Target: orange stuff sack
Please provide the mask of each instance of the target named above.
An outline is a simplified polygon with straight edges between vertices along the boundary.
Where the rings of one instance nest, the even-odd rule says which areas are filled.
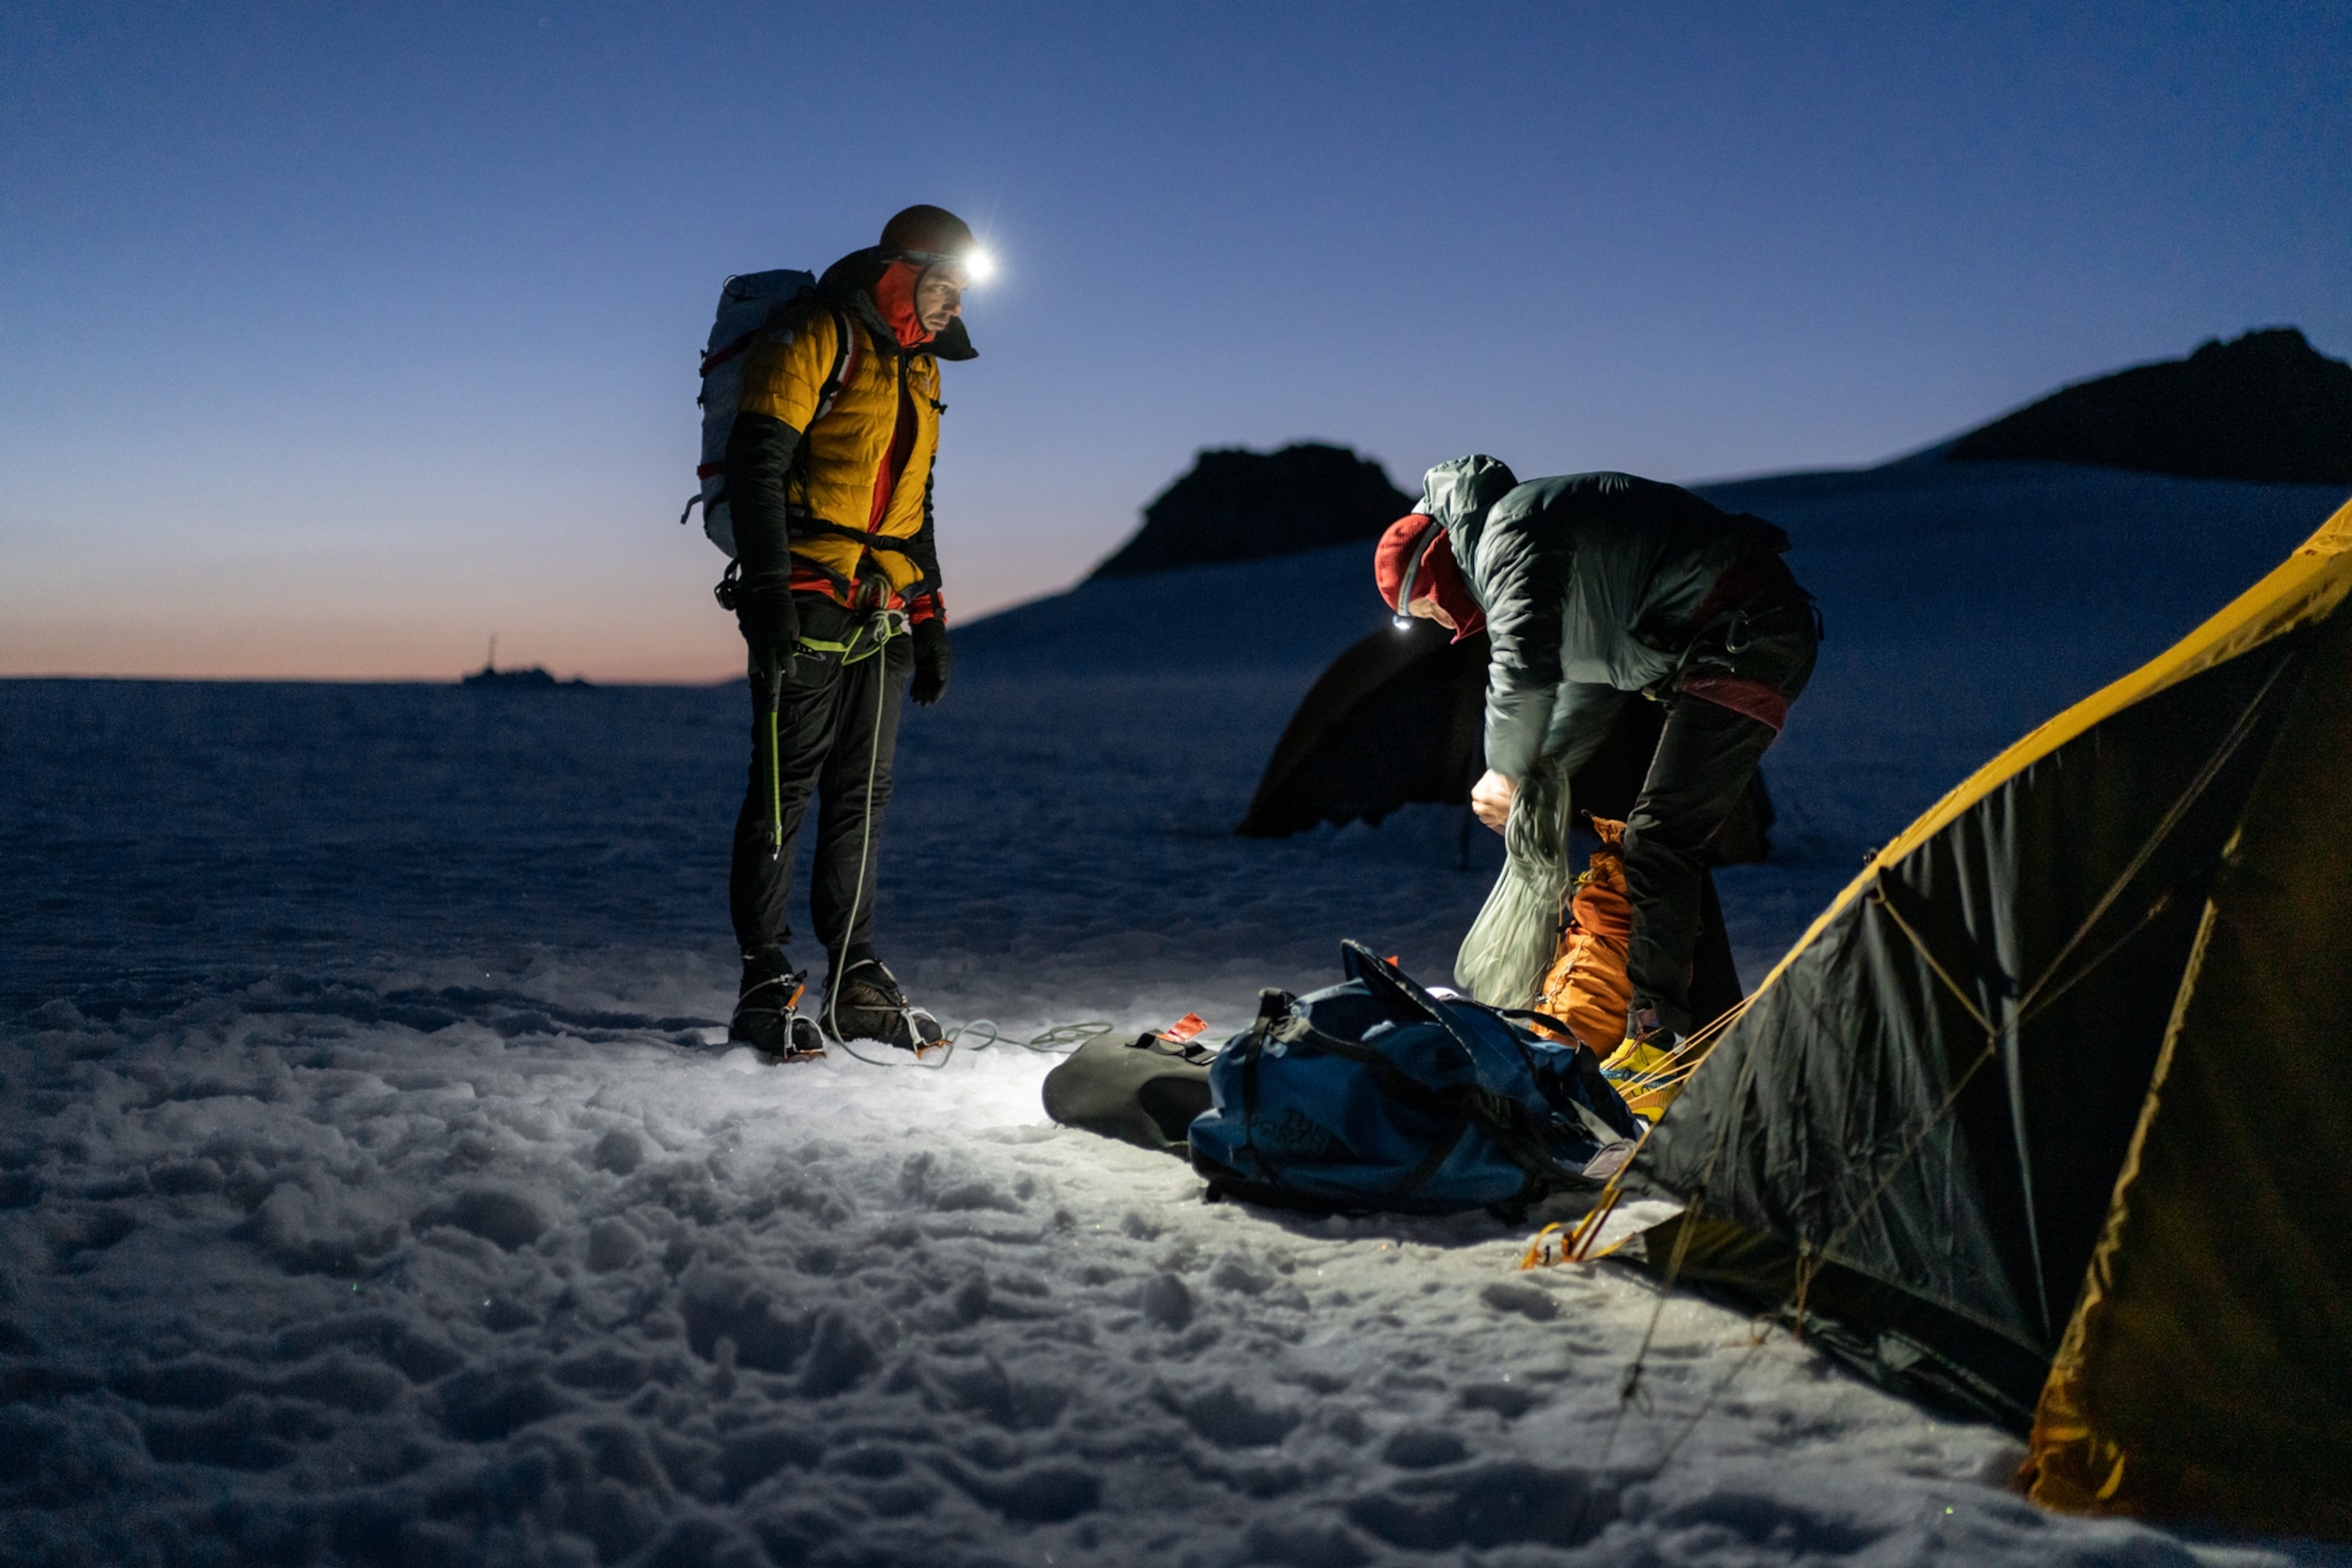
[[[1568,1024],[1577,1037],[1606,1060],[1622,1044],[1633,993],[1626,968],[1633,914],[1626,889],[1622,846],[1622,822],[1594,818],[1591,823],[1601,841],[1591,858],[1589,870],[1578,879],[1555,958],[1544,979],[1538,1009]]]

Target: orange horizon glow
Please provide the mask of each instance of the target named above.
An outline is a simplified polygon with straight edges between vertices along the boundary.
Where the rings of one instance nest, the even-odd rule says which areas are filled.
[[[14,626],[0,641],[0,679],[71,679],[450,683],[484,667],[488,639],[470,631],[385,627],[355,633],[349,627],[249,624],[185,627],[152,625],[78,627],[45,637]],[[585,638],[568,629],[550,635],[499,634],[496,663],[501,670],[541,667],[561,680],[578,676],[596,684],[713,684],[741,676],[743,655],[730,626],[675,627],[674,640],[641,629],[624,638]]]
[[[733,621],[710,595],[725,561],[697,533],[637,527],[644,504],[616,508],[621,520],[509,517],[452,510],[433,529],[381,518],[311,538],[281,524],[276,548],[256,549],[203,511],[150,509],[172,525],[131,562],[88,549],[88,536],[62,526],[22,529],[0,592],[0,678],[452,683],[483,667],[495,636],[497,666],[605,684],[714,684],[741,678],[745,655]],[[1064,586],[1024,577],[1022,554],[984,514],[960,524],[950,541],[976,567],[961,594],[950,551],[950,614],[959,624]]]
[[[278,613],[196,595],[191,603],[102,611],[14,605],[0,616],[0,679],[46,679],[449,683],[483,668],[496,636],[496,666],[503,670],[541,667],[561,680],[579,677],[595,684],[712,685],[742,678],[744,655],[733,622],[702,591],[674,591],[666,584],[638,603],[605,593],[578,595],[569,605],[519,605],[509,601],[438,604],[424,615]],[[1037,595],[1001,595],[999,603],[956,610],[961,623]]]

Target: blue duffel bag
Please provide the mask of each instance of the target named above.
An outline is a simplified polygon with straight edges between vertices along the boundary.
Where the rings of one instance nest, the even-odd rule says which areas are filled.
[[[1540,1037],[1517,1016],[1461,998],[1434,996],[1360,943],[1342,942],[1345,983],[1299,998],[1274,989],[1263,993],[1258,1020],[1225,1046],[1209,1070],[1213,1104],[1189,1125],[1192,1163],[1210,1182],[1210,1196],[1326,1212],[1448,1213],[1485,1206],[1513,1217],[1553,1192],[1599,1186],[1624,1163],[1643,1128],[1604,1079],[1590,1047]]]

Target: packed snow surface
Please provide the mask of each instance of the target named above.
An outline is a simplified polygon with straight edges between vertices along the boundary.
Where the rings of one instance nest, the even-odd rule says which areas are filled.
[[[2021,1450],[2007,1434],[1923,1415],[1741,1317],[1612,1266],[1518,1271],[1528,1228],[1492,1220],[1321,1219],[1207,1204],[1183,1163],[1051,1125],[1038,1105],[1050,1057],[974,1032],[939,1070],[846,1055],[782,1068],[722,1044],[734,973],[723,904],[725,841],[746,752],[740,693],[16,682],[0,689],[0,1562],[19,1563],[2346,1563],[2342,1550],[2044,1516],[2001,1488]],[[992,1017],[1010,1043],[1057,1024],[1164,1025],[1190,1009],[1231,1033],[1262,987],[1328,984],[1349,935],[1439,980],[1499,860],[1489,834],[1456,870],[1458,814],[1435,808],[1271,844],[1230,836],[1282,722],[1324,662],[1381,620],[1358,550],[1104,583],[963,629],[949,700],[908,719],[880,898],[884,956],[951,1024]],[[2341,499],[2331,492],[2041,468],[1924,467],[1721,486],[1718,500],[1783,521],[1831,628],[1819,674],[1766,766],[1781,814],[1773,862],[1722,877],[1737,948],[1751,983],[1876,844],[2020,731],[2161,647],[2273,564]],[[1654,1336],[1635,1398],[1620,1388],[1644,1335]]]

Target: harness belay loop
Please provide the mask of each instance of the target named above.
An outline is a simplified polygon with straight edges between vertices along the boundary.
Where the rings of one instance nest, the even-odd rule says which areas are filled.
[[[860,618],[845,640],[830,640],[802,635],[797,645],[807,651],[836,657],[843,667],[858,663],[883,651],[888,642],[911,631],[909,616],[904,609],[884,608],[871,611]]]

